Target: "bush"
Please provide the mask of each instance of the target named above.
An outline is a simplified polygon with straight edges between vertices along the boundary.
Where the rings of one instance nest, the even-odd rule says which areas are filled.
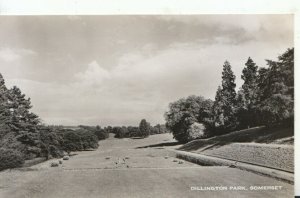
[[[188,131],[193,124],[197,122],[198,123],[202,123],[208,130],[210,114],[213,102],[202,97],[196,96],[188,96],[190,97],[180,99],[174,102],[169,104],[169,110],[165,114],[166,123],[166,127],[172,132],[175,139],[180,142],[183,143],[190,141],[190,135]],[[209,133],[209,130],[206,131]]]
[[[95,131],[95,134],[98,138],[98,140],[103,140],[107,138],[108,138],[109,134],[102,129]]]
[[[115,135],[115,138],[124,138],[129,137],[128,131],[126,127],[113,127],[113,130],[112,130]]]
[[[30,149],[31,153],[37,153],[38,157],[45,157],[48,159],[52,158],[53,157],[55,158],[62,157],[63,153],[63,151],[61,147],[62,139],[61,135],[58,133],[56,132],[60,131],[60,129],[55,127],[40,125],[37,128],[39,132],[39,140],[38,149],[33,150],[32,148]]]
[[[64,156],[63,159],[64,160],[69,160],[69,157],[68,156]]]
[[[0,170],[9,169],[7,168],[12,168],[21,167],[24,163],[25,162],[24,157],[21,152],[15,151],[17,150],[7,149],[1,148],[0,151]]]
[[[109,130],[107,128],[103,129],[99,126],[97,125],[96,127],[92,126],[88,126],[80,125],[78,126],[85,131],[88,131],[94,133],[98,138],[98,140],[103,140],[109,137]]]
[[[190,141],[198,138],[202,138],[206,136],[205,132],[206,130],[206,129],[205,125],[204,125],[200,123],[195,122],[195,123],[191,125],[187,131],[188,133],[188,141]]]
[[[51,165],[51,167],[58,167],[59,165],[60,164],[56,162],[52,162]]]
[[[79,151],[83,150],[94,149],[98,148],[98,139],[96,135],[92,132],[81,129],[75,131],[73,130],[69,130],[67,131],[62,134],[63,138],[63,142],[62,146],[64,150],[68,152],[75,151]]]

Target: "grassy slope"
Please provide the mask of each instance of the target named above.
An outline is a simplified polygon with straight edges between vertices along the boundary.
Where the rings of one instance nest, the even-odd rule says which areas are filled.
[[[287,144],[291,145],[294,143],[293,134],[293,129],[287,128],[281,128],[273,129],[262,127],[257,127],[233,132],[223,135],[204,139],[200,139],[192,141],[186,144],[178,149],[188,151],[204,150],[215,147],[219,147],[227,144],[234,143],[250,143],[255,142],[255,143],[278,144]]]
[[[282,170],[293,172],[294,168],[293,130],[292,129],[284,128],[270,129],[262,127],[253,128],[234,132],[225,135],[204,139],[195,140],[182,146],[178,149],[182,150],[212,156],[219,157],[236,161],[245,162]]]

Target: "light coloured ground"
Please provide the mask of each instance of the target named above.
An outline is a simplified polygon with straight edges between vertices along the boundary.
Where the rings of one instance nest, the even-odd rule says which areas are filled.
[[[228,159],[255,164],[272,168],[293,172],[294,168],[294,147],[291,145],[285,145],[250,143],[233,143],[222,146],[218,147],[217,146],[198,153]]]
[[[49,168],[50,161],[45,162],[34,166],[26,170],[9,170],[0,172],[0,197],[7,198],[69,198],[128,197],[227,197],[293,197],[293,185],[282,182],[266,177],[232,168],[224,167],[203,167],[187,162],[180,164],[166,148],[174,147],[175,148],[180,145],[174,145],[174,141],[169,133],[150,137],[145,139],[118,139],[110,138],[100,142],[99,150],[93,151],[78,152],[78,155],[72,156],[69,161],[64,161],[62,166],[55,168]],[[249,190],[244,190],[236,191],[232,190],[222,191],[191,191],[190,188],[194,187],[221,186],[244,186]],[[258,186],[282,186],[281,190],[274,191],[270,190],[262,190],[252,191],[248,189],[253,185]]]

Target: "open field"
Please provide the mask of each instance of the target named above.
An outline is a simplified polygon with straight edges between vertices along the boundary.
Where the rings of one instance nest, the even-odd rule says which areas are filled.
[[[45,162],[23,170],[9,170],[0,172],[0,197],[11,198],[19,198],[23,197],[34,198],[81,198],[86,197],[90,198],[107,197],[293,197],[293,185],[255,174],[233,168],[226,167],[200,166],[187,162],[180,164],[172,155],[166,148],[176,148],[181,147],[172,138],[172,134],[162,134],[160,135],[155,135],[145,139],[115,139],[112,137],[100,142],[100,147],[94,151],[79,152],[67,161],[63,161],[63,166],[51,168],[49,167],[50,161]],[[224,191],[192,191],[190,187],[207,187],[209,186],[245,186],[248,190],[244,190],[236,191],[232,190]],[[282,190],[261,190],[251,191],[249,186],[274,186],[282,186]]]

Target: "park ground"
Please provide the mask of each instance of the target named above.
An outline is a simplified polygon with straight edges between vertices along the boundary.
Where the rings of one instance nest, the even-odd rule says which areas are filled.
[[[201,166],[175,158],[170,149],[175,149],[181,146],[173,139],[171,134],[159,134],[143,139],[115,139],[112,135],[107,139],[99,142],[100,146],[97,150],[91,151],[77,152],[67,160],[63,161],[63,164],[58,167],[50,167],[51,161],[59,161],[55,159],[27,168],[8,170],[0,172],[0,197],[7,198],[67,198],[132,197],[206,197],[294,197],[293,185],[272,178],[241,170],[224,166]],[[229,188],[223,191],[201,190],[191,190],[191,188],[198,187],[198,189],[213,186],[221,186]],[[281,186],[279,190],[250,190],[251,186]],[[243,190],[230,189],[230,187],[237,187],[242,186]]]

